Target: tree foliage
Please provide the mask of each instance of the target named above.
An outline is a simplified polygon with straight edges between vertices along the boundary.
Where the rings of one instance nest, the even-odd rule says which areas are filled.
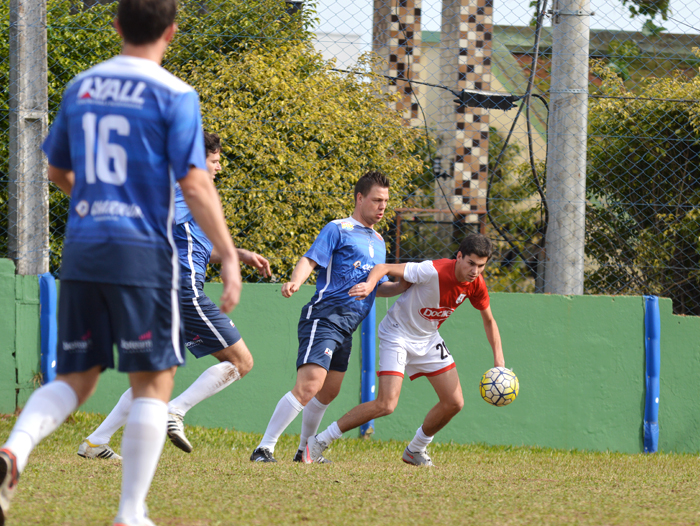
[[[586,290],[596,293],[654,294],[673,298],[675,313],[700,315],[700,313],[700,149],[700,80],[679,75],[671,78],[649,79],[634,92],[638,99],[599,98],[591,100],[589,116],[589,167],[587,175],[587,196],[586,253],[593,263],[586,275]],[[616,97],[631,97],[619,76],[599,65],[599,73],[603,80],[601,94]]]
[[[376,75],[360,76],[331,72],[329,64],[307,44],[286,43],[270,51],[253,47],[243,55],[229,54],[208,67],[208,61],[187,65],[186,78],[200,91],[206,127],[221,133],[227,162],[219,183],[225,213],[241,247],[266,252],[277,275],[286,276],[327,221],[350,215],[353,207],[352,190],[358,178],[368,170],[380,170],[391,179],[393,190],[387,217],[400,202],[400,194],[410,188],[410,181],[423,170],[423,162],[413,153],[420,133],[405,126],[397,113],[387,109],[393,97],[382,91],[382,82]],[[372,65],[364,61],[359,67]]]
[[[395,187],[405,191],[422,170],[421,160],[413,153],[420,141],[412,130],[403,127],[399,116],[389,108],[390,97],[380,90],[378,78],[336,74],[313,48],[309,28],[315,15],[310,5],[293,15],[286,14],[286,3],[278,0],[186,0],[180,7],[178,18],[179,30],[165,57],[163,66],[190,83],[199,91],[206,127],[221,134],[227,163],[219,185],[229,222],[238,245],[258,251],[271,259],[276,275],[284,277],[327,220],[349,215],[352,209],[351,189],[359,176],[368,169],[379,169],[391,176]],[[74,0],[48,0],[49,118],[54,116],[66,85],[78,73],[119,53],[119,37],[111,26],[117,3],[87,7]],[[50,192],[50,218],[51,270],[58,270],[69,200],[53,186]],[[7,180],[8,119],[0,120],[0,185]],[[5,75],[9,62],[9,45],[0,41],[0,75]],[[8,25],[9,14],[7,2],[0,5],[0,24]],[[6,186],[0,186],[0,212],[6,218]],[[0,110],[7,110],[7,90],[0,91]],[[6,232],[0,232],[0,243],[7,243]]]

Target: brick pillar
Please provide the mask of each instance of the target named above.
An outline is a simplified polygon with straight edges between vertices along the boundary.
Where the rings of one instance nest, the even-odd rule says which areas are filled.
[[[455,97],[445,93],[442,99],[442,117],[439,130],[442,141],[441,152],[444,170],[453,175],[453,179],[443,183],[443,190],[450,200],[453,210],[464,212],[467,223],[477,223],[480,219],[476,212],[485,212],[489,135],[489,111],[479,108],[459,108],[453,101]],[[443,0],[442,17],[440,68],[442,73],[442,83],[456,90],[469,89],[489,90],[491,79],[493,0]]]
[[[421,24],[421,0],[374,0],[373,39],[373,51],[382,57],[386,66],[384,74],[412,80],[420,80]],[[400,98],[394,108],[401,113],[407,125],[412,126],[420,125],[419,107],[412,96],[412,90],[417,91],[417,85],[410,86],[407,82],[399,80],[390,82],[390,90],[401,94]]]

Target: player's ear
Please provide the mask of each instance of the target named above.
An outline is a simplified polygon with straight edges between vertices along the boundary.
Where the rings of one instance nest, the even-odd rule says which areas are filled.
[[[172,25],[168,26],[165,31],[163,35],[163,36],[167,43],[170,43],[174,37],[175,34],[178,28],[177,24],[173,23]]]
[[[123,38],[123,35],[122,30],[120,26],[119,21],[117,18],[115,18],[112,24],[119,36]]]
[[[463,256],[461,252],[462,251],[458,251],[456,255],[456,259],[459,260],[463,258]]]

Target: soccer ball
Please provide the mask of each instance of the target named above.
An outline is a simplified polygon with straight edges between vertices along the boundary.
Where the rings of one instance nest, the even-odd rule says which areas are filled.
[[[504,406],[509,404],[515,400],[519,392],[519,382],[515,374],[509,369],[502,367],[494,367],[485,372],[480,382],[480,394],[485,401],[496,406]]]

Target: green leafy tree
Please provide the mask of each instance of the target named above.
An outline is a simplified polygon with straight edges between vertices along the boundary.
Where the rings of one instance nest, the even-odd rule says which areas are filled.
[[[394,208],[400,205],[400,195],[411,188],[411,181],[423,171],[423,160],[413,152],[420,133],[405,126],[397,112],[388,108],[394,97],[383,91],[381,78],[368,72],[365,77],[329,71],[333,64],[325,61],[309,44],[285,43],[272,50],[251,48],[244,55],[228,54],[210,66],[206,63],[192,63],[185,68],[186,78],[201,94],[205,126],[221,133],[226,163],[218,184],[226,214],[239,246],[263,252],[270,260],[276,275],[281,278],[288,276],[297,260],[311,244],[323,225],[330,220],[350,215],[353,207],[352,190],[358,178],[368,170],[380,170],[391,179],[393,189],[386,217],[392,217]],[[377,227],[384,230],[388,226],[385,219]],[[371,63],[363,61],[359,67],[370,67]]]
[[[675,313],[700,315],[700,106],[695,101],[700,100],[700,79],[679,75],[672,78],[649,79],[634,91],[638,99],[597,98],[591,100],[589,115],[589,166],[587,174],[587,195],[586,254],[590,261],[586,275],[586,290],[595,293],[653,294],[673,298]],[[600,93],[611,96],[631,97],[620,77],[608,69],[597,66],[603,82]]]

